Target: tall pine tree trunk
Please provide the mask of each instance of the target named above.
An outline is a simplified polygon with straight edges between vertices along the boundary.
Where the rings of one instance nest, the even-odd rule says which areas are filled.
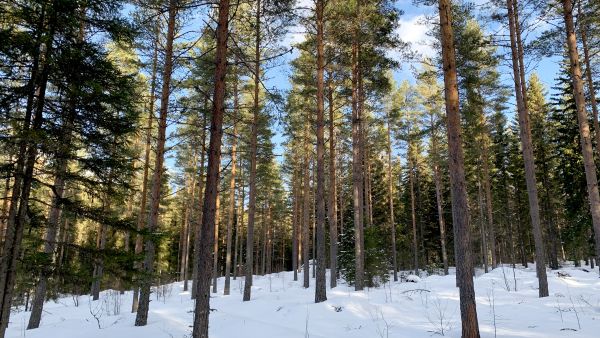
[[[6,223],[6,230],[0,260],[0,337],[4,337],[9,320],[17,269],[17,264],[21,249],[23,233],[27,220],[27,213],[37,153],[37,143],[34,138],[24,137],[19,143],[17,159],[14,172],[14,180]],[[21,133],[25,135],[39,131],[42,125],[49,71],[48,63],[54,53],[53,44],[55,33],[56,12],[50,8],[50,26],[46,35],[40,34],[40,39],[36,43],[31,74],[31,79],[28,85],[28,95]],[[40,18],[39,32],[43,29],[44,19]],[[45,52],[41,53],[42,45],[44,45]]]
[[[234,100],[233,131],[232,135],[231,158],[231,163],[232,167],[230,175],[229,190],[230,194],[228,216],[227,224],[226,245],[225,281],[224,288],[224,295],[230,295],[230,279],[232,247],[231,249],[232,241],[232,230],[233,226],[236,202],[235,195],[236,173],[237,157],[236,159],[237,143],[237,124],[238,102],[238,95],[237,78],[234,83],[234,91],[233,96]]]
[[[438,221],[440,233],[440,239],[442,259],[444,271],[444,275],[448,275],[448,258],[446,246],[446,229],[443,208],[442,181],[439,169],[439,154],[437,132],[437,127],[432,114],[431,119],[431,145],[432,167],[436,197],[436,202],[438,217]]]
[[[293,280],[296,281],[298,280],[298,273],[299,251],[299,246],[300,210],[299,195],[300,197],[299,185],[298,183],[300,179],[299,176],[298,169],[294,167],[293,172],[293,180],[292,184],[293,194],[292,231],[292,260]]]
[[[199,210],[196,216],[196,220],[194,228],[194,249],[193,256],[192,279],[192,285],[191,298],[194,299],[196,298],[198,275],[198,264],[202,234],[201,230],[202,226],[202,210]],[[204,177],[205,165],[206,143],[207,114],[203,114],[202,125],[200,129],[201,131],[201,143],[200,150],[201,154],[200,159],[200,171],[198,179],[198,196],[201,197],[204,193]],[[208,109],[208,99],[204,99],[204,108]],[[200,207],[203,208],[203,198],[199,198]]]
[[[49,262],[53,262],[56,245],[57,230],[59,225],[62,206],[62,200],[65,187],[65,178],[68,162],[68,155],[70,144],[71,136],[72,120],[70,126],[66,124],[63,133],[63,139],[61,143],[61,153],[57,157],[57,167],[53,187],[53,195],[50,209],[47,221],[47,227],[44,239],[44,253]],[[46,296],[48,279],[50,274],[50,265],[42,268],[40,279],[37,284],[31,308],[31,313],[28,324],[27,329],[34,329],[39,327],[44,303]]]
[[[195,198],[196,178],[197,166],[196,168],[197,160],[197,149],[194,149],[192,163],[191,167],[193,168],[190,180],[189,181],[189,194],[186,201],[183,227],[182,232],[183,237],[182,246],[182,251],[180,269],[180,277],[184,283],[184,291],[188,291],[188,279],[189,257],[191,226],[190,221],[193,217],[194,203]]]
[[[201,227],[202,241],[197,241],[201,245],[198,251],[197,268],[196,297],[192,338],[209,338],[208,332],[210,307],[210,283],[212,266],[211,251],[214,240],[214,233],[217,204],[222,135],[223,131],[222,125],[225,107],[225,100],[227,64],[227,47],[229,19],[229,0],[220,0],[218,7],[218,18],[216,30],[216,43],[213,103],[211,121],[208,161]]]
[[[140,207],[137,222],[137,227],[138,232],[143,230],[145,226],[145,221],[147,217],[146,208],[147,210],[147,192],[149,172],[150,162],[150,155],[152,143],[152,128],[154,117],[154,112],[157,70],[158,64],[158,29],[156,29],[153,51],[152,65],[150,87],[150,94],[148,114],[146,128],[146,135],[144,155],[144,162],[142,182],[142,189],[140,199]],[[139,301],[139,286],[134,286],[132,305],[131,313],[137,312]],[[134,252],[136,256],[141,254],[143,247],[143,237],[139,233],[136,237]],[[137,268],[142,268],[137,264],[136,264]]]
[[[415,275],[419,275],[419,251],[417,231],[416,209],[416,205],[415,186],[414,162],[412,154],[412,144],[409,144],[408,149],[408,167],[409,189],[410,194],[411,216],[412,233],[413,257],[413,266]]]
[[[303,287],[308,289],[310,282],[309,250],[310,246],[309,242],[310,238],[309,232],[310,226],[310,210],[311,206],[310,199],[310,165],[308,149],[305,149],[305,155],[303,169],[304,173],[303,182],[303,210],[302,225],[301,244],[303,267]],[[308,138],[306,141],[306,148],[308,148]]]
[[[596,144],[596,151],[598,154],[598,147],[600,147],[600,125],[598,119],[598,105],[596,99],[596,90],[592,74],[592,66],[590,60],[590,56],[587,36],[589,28],[586,15],[582,10],[582,1],[578,1],[578,13],[580,25],[579,26],[584,59],[586,80],[590,99],[590,103],[592,110],[592,119]]]
[[[587,117],[582,75],[577,48],[577,43],[573,19],[573,9],[571,0],[563,0],[563,11],[565,23],[568,49],[571,69],[571,76],[573,83],[575,101],[577,109],[577,114],[580,136],[580,140],[582,149],[590,209],[594,229],[595,239],[596,257],[600,259],[600,198],[596,171],[596,167],[593,156],[590,130]]]
[[[459,290],[462,330],[462,338],[476,338],[480,337],[477,316],[473,278],[473,267],[470,244],[468,206],[465,177],[459,105],[458,86],[451,13],[451,0],[439,0],[439,9],[443,66],[445,90],[446,114],[449,154],[449,168],[451,188],[452,210],[455,239],[455,257],[457,272],[457,282]]]
[[[481,257],[485,273],[489,273],[488,262],[489,264],[488,253],[487,236],[487,232],[485,228],[485,221],[483,200],[482,191],[482,185],[479,178],[478,179],[477,186],[478,190],[477,195],[479,212],[480,230],[480,237]],[[478,171],[482,169],[478,167]]]
[[[152,236],[158,226],[159,210],[161,198],[161,192],[166,136],[166,129],[169,104],[169,100],[171,88],[170,84],[173,65],[173,43],[175,35],[175,30],[178,0],[169,0],[167,34],[165,44],[165,56],[164,67],[162,77],[161,102],[158,124],[158,133],[156,147],[156,155],[153,175],[152,176],[150,206],[148,218],[147,228],[149,236],[145,239],[145,256],[143,264],[143,271],[144,275],[140,285],[140,292],[138,308],[135,322],[135,326],[146,326],[149,308],[151,287],[154,270],[154,262],[156,253],[155,240]]]
[[[487,223],[488,229],[487,235],[489,236],[489,250],[491,253],[491,257],[492,269],[495,269],[497,265],[496,246],[496,240],[495,227],[493,215],[493,205],[491,187],[490,168],[488,159],[489,153],[489,148],[487,143],[482,145],[482,170],[483,188],[485,196],[486,212]]]
[[[352,171],[353,193],[354,226],[355,236],[355,291],[363,290],[364,286],[364,254],[363,203],[364,196],[363,185],[364,182],[362,173],[363,173],[361,142],[361,118],[359,112],[359,102],[360,98],[359,91],[359,60],[360,56],[359,49],[359,34],[358,29],[356,26],[353,39],[351,60],[352,68],[351,80],[352,90],[351,104],[352,106]],[[358,2],[356,12],[357,20],[360,9]]]
[[[329,179],[328,208],[327,207],[328,214],[330,241],[330,287],[333,288],[337,286],[337,272],[338,238],[338,232],[337,225],[338,221],[337,216],[337,190],[336,167],[336,141],[334,113],[333,84],[332,73],[328,80],[329,128]]]
[[[213,279],[212,284],[212,293],[217,293],[218,271],[219,242],[219,236],[220,214],[220,196],[221,195],[217,194],[215,210],[215,219],[213,247],[213,254],[212,275]],[[220,173],[220,167],[219,170]]]
[[[519,68],[524,64],[520,61],[520,55],[519,50],[520,32],[517,28],[516,11],[517,5],[511,0],[507,0],[507,5],[509,20],[514,84],[517,103],[517,108],[519,116],[519,127],[525,170],[526,182],[529,201],[530,216],[532,225],[535,244],[536,262],[536,269],[539,287],[539,296],[544,297],[548,296],[548,287],[545,263],[545,253],[540,221],[539,203],[536,179],[535,174],[535,163],[532,145],[530,124],[526,101],[524,94],[526,85],[523,81],[524,75],[524,67]]]
[[[47,222],[47,227],[44,239],[44,252],[49,262],[55,262],[55,254],[57,233],[59,225],[62,208],[62,200],[65,189],[67,172],[71,149],[73,124],[77,114],[75,92],[78,89],[72,84],[69,85],[68,100],[65,116],[61,128],[60,141],[56,155],[56,168],[53,187],[53,195]],[[34,329],[39,327],[41,319],[43,307],[46,296],[48,279],[51,272],[49,265],[42,268],[40,279],[37,284],[31,308],[31,313],[28,324],[27,329]],[[77,43],[82,44],[84,37],[82,28],[80,34],[77,38]]]
[[[243,170],[242,161],[240,161],[240,187],[241,191],[240,206],[240,210],[239,210],[237,222],[236,221],[237,232],[239,232],[239,246],[238,250],[239,258],[237,259],[236,266],[237,275],[241,276],[242,263],[243,259],[243,227],[244,221],[245,199],[245,189],[242,172]]]
[[[255,18],[255,44],[254,75],[253,119],[251,130],[250,153],[251,161],[250,165],[249,188],[248,216],[246,252],[246,272],[244,288],[243,301],[249,301],[251,298],[251,289],[253,282],[253,263],[254,233],[256,205],[257,147],[257,140],[260,106],[259,88],[260,84],[260,69],[261,65],[260,61],[261,27],[261,0],[257,0]]]
[[[326,266],[325,253],[326,249],[325,236],[325,219],[326,215],[325,204],[325,160],[324,113],[324,40],[324,0],[317,0],[316,4],[317,52],[317,88],[316,132],[317,136],[316,155],[317,170],[316,179],[316,212],[315,216],[317,273],[316,272],[315,304],[327,300],[326,293]]]
[[[396,228],[394,210],[394,188],[393,190],[394,183],[392,175],[392,156],[391,133],[391,117],[392,116],[388,115],[387,126],[387,161],[388,190],[389,208],[389,224],[391,232],[391,250],[393,273],[393,277],[394,281],[398,281],[398,273],[397,275],[398,267],[397,263],[396,240]]]

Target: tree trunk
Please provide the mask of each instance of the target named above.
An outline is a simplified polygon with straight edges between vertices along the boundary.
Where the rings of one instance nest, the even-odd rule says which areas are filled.
[[[438,217],[438,221],[440,233],[440,240],[443,265],[445,275],[448,275],[448,259],[446,245],[446,232],[443,208],[442,182],[439,171],[439,155],[437,133],[437,128],[432,114],[431,121],[431,145],[432,143],[431,155],[433,159],[432,171],[433,171],[436,198],[436,202]]]
[[[245,199],[245,190],[244,181],[240,182],[241,193],[239,217],[236,225],[238,226],[239,234],[239,250],[238,248],[239,256],[237,268],[237,272],[238,276],[241,276],[243,256],[243,227],[244,221]],[[243,171],[242,161],[240,161],[240,178],[243,179],[242,171]]]
[[[398,273],[397,275],[398,267],[397,263],[396,242],[396,226],[394,216],[394,195],[392,171],[392,156],[391,133],[391,117],[392,116],[388,115],[387,126],[387,161],[388,190],[389,208],[389,224],[391,232],[391,250],[393,273],[393,278],[396,283],[398,280]]]
[[[359,112],[359,85],[358,81],[359,73],[359,34],[358,29],[355,29],[352,46],[352,53],[351,57],[352,69],[351,79],[352,91],[351,103],[352,107],[352,171],[353,193],[354,226],[355,236],[355,291],[363,290],[364,286],[364,255],[363,202],[363,172],[361,142],[361,118]],[[360,10],[359,3],[357,3],[356,14],[358,20],[358,16]]]
[[[336,142],[335,125],[334,106],[333,91],[334,93],[332,73],[329,78],[328,88],[329,120],[329,176],[328,213],[330,240],[330,287],[334,289],[337,285],[338,234],[337,223],[337,190],[336,167]]]
[[[563,11],[566,29],[567,39],[567,43],[571,68],[571,77],[573,82],[574,94],[576,103],[581,145],[583,155],[590,209],[594,229],[595,239],[596,257],[600,257],[600,194],[599,196],[596,168],[593,157],[590,130],[587,118],[585,98],[583,88],[583,82],[581,70],[579,62],[579,55],[577,49],[577,44],[573,19],[572,0],[563,0]]]
[[[451,12],[451,0],[439,0],[439,10],[441,33],[442,54],[444,75],[447,129],[449,152],[449,166],[451,189],[453,223],[455,236],[455,258],[457,267],[457,282],[459,289],[462,330],[462,338],[476,338],[480,337],[477,317],[473,276],[473,266],[471,254],[468,218],[468,206],[465,177],[460,118],[458,89]]]
[[[299,183],[300,178],[299,176],[298,169],[294,167],[293,172],[293,198],[292,231],[292,260],[293,280],[296,281],[298,280],[299,244],[300,213],[300,209],[299,196],[300,198]]]
[[[234,219],[235,207],[236,203],[235,194],[236,172],[237,158],[236,159],[237,143],[237,126],[238,102],[238,95],[237,78],[234,83],[234,91],[233,95],[234,99],[233,132],[232,136],[231,157],[231,163],[232,167],[230,177],[230,184],[229,189],[230,193],[228,217],[227,225],[226,254],[225,274],[224,295],[230,295],[230,282],[231,260],[232,231]]]
[[[581,3],[583,1],[578,1],[578,11],[580,32],[585,68],[586,82],[587,82],[590,100],[590,104],[592,109],[592,119],[596,144],[596,151],[598,154],[598,147],[600,147],[600,127],[598,119],[598,107],[596,99],[596,91],[592,74],[592,67],[590,59],[587,36],[589,28],[586,15],[582,10]]]
[[[216,29],[215,80],[211,121],[208,166],[202,216],[201,231],[203,237],[198,251],[197,267],[196,298],[192,338],[209,338],[208,331],[210,307],[210,302],[211,256],[211,250],[214,240],[215,219],[218,189],[220,160],[221,156],[222,126],[225,107],[225,94],[226,88],[225,84],[227,69],[227,47],[229,19],[229,0],[219,0],[218,20]]]
[[[250,165],[249,186],[248,219],[247,232],[245,281],[244,288],[243,301],[249,301],[251,298],[251,289],[253,281],[253,265],[254,231],[256,206],[257,146],[257,138],[260,108],[259,103],[260,70],[261,66],[260,58],[261,28],[261,0],[257,0],[256,5],[255,30],[254,80],[253,115],[253,119],[251,129],[250,152],[251,161]]]
[[[414,177],[414,161],[411,152],[412,144],[409,144],[408,149],[408,167],[409,189],[410,193],[411,213],[412,234],[413,254],[413,266],[415,275],[419,275],[419,252],[417,232],[416,211],[416,202],[414,184],[415,186]]]
[[[196,166],[197,162],[197,148],[192,151],[194,153],[191,166],[193,169],[191,175],[191,180],[189,188],[189,194],[185,203],[185,211],[182,233],[183,237],[182,246],[182,251],[180,269],[180,276],[184,283],[184,291],[188,291],[188,279],[189,257],[189,249],[191,230],[190,218],[192,219],[194,201],[195,199],[196,176],[197,168]]]
[[[9,320],[17,269],[18,258],[21,248],[23,233],[27,220],[27,213],[37,153],[37,146],[34,141],[29,138],[23,138],[19,143],[19,149],[14,174],[14,180],[6,225],[6,231],[0,259],[0,337],[4,337]],[[42,123],[49,72],[48,61],[53,56],[53,44],[55,33],[56,12],[51,10],[49,31],[45,39],[40,38],[37,43],[36,51],[40,51],[42,43],[46,44],[44,56],[40,57],[41,53],[35,52],[34,57],[29,91],[21,133],[25,135],[30,132],[37,132],[41,127]],[[39,30],[44,25],[43,19],[41,18]]]
[[[324,109],[324,40],[324,21],[323,14],[325,5],[323,0],[317,0],[316,4],[317,54],[317,84],[316,93],[317,99],[316,122],[316,134],[317,138],[316,153],[317,170],[316,185],[316,212],[315,216],[316,238],[316,249],[317,271],[315,293],[315,303],[326,301],[326,266],[325,253],[326,249],[325,236],[325,219],[326,215],[325,204],[325,164]]]
[[[142,231],[145,226],[144,222],[147,217],[146,209],[148,192],[147,192],[150,161],[150,155],[152,143],[152,127],[154,118],[154,112],[156,85],[156,80],[158,64],[158,29],[155,34],[154,46],[152,64],[149,107],[146,128],[146,133],[143,176],[142,181],[142,189],[140,199],[140,208],[137,220],[137,227],[138,232]],[[139,301],[139,286],[134,286],[132,305],[131,313],[137,312]],[[140,255],[143,249],[143,239],[142,235],[138,233],[136,237],[134,252],[136,256]],[[140,269],[139,264],[136,264],[136,268]]]
[[[156,148],[156,158],[152,178],[150,207],[147,226],[149,236],[145,240],[145,252],[144,265],[143,269],[144,273],[143,279],[140,285],[140,292],[138,308],[135,322],[135,326],[146,326],[149,308],[152,277],[154,270],[154,262],[156,253],[155,240],[151,236],[156,230],[158,225],[159,209],[161,198],[161,192],[166,136],[166,128],[170,93],[171,89],[170,84],[173,65],[173,43],[175,35],[175,30],[178,0],[169,0],[167,34],[165,44],[165,59],[162,77],[161,102],[158,124],[158,132]]]
[[[517,28],[516,12],[517,4],[512,0],[507,0],[507,4],[509,20],[514,82],[519,116],[520,135],[525,169],[526,183],[528,192],[530,215],[534,236],[536,256],[536,269],[539,285],[539,296],[544,297],[548,296],[548,287],[545,264],[545,253],[541,229],[539,211],[539,203],[536,179],[535,174],[535,164],[532,146],[530,123],[527,108],[526,97],[524,96],[526,84],[522,80],[524,70],[519,68],[519,56],[517,39],[519,39],[520,32]]]
[[[477,192],[478,202],[480,227],[481,251],[481,257],[485,273],[489,273],[488,262],[488,253],[487,236],[487,232],[485,228],[485,221],[483,200],[481,183],[478,178],[477,186],[478,188],[478,194]],[[482,170],[479,167],[478,170]]]
[[[69,85],[68,100],[65,116],[63,122],[58,151],[55,156],[56,164],[56,168],[52,193],[52,197],[50,209],[47,221],[47,228],[44,240],[44,252],[49,262],[55,263],[55,254],[57,233],[59,225],[62,208],[62,200],[66,184],[65,179],[67,174],[68,162],[70,156],[73,124],[77,114],[76,107],[76,102],[73,96],[75,88],[73,84]],[[28,324],[27,329],[33,329],[38,328],[40,323],[45,299],[46,298],[48,277],[51,273],[51,264],[42,268],[40,279],[36,288],[31,308],[31,313]],[[84,38],[82,29],[77,42],[82,43]]]
[[[489,152],[487,142],[481,145],[482,155],[482,161],[483,189],[485,194],[486,214],[488,230],[486,234],[489,238],[489,243],[486,240],[486,244],[489,244],[489,251],[491,252],[491,264],[492,269],[495,269],[497,265],[496,248],[496,240],[495,227],[493,215],[493,205],[491,187],[490,169],[488,160]]]
[[[304,162],[303,194],[303,206],[302,229],[301,239],[303,267],[303,287],[308,289],[310,282],[309,250],[310,246],[309,243],[310,213],[311,204],[310,201],[310,166],[308,149],[305,149],[306,152]],[[308,140],[306,140],[306,147],[308,147]]]
[[[195,300],[197,287],[196,286],[198,279],[198,272],[200,248],[202,235],[201,229],[202,225],[202,210],[199,210],[194,227],[194,251],[193,256],[192,279],[192,285],[191,298]],[[205,165],[206,143],[207,114],[203,114],[203,120],[201,128],[201,146],[200,167],[200,171],[198,179],[198,196],[201,197],[204,193],[204,175]],[[204,104],[206,109],[208,107],[208,100],[205,98]],[[200,202],[203,207],[203,199],[199,198]]]
[[[98,232],[97,237],[96,248],[100,256],[94,260],[93,280],[91,288],[92,300],[99,300],[99,295],[101,287],[101,283],[103,275],[104,267],[103,251],[105,250],[108,227],[106,224],[99,224]],[[104,206],[105,212],[109,211],[110,207],[106,201],[108,196],[105,197]]]
[[[213,253],[212,276],[213,279],[212,284],[212,293],[217,293],[218,275],[219,275],[218,270],[219,242],[219,236],[220,214],[220,196],[217,192],[215,211],[214,228]],[[220,173],[220,166],[219,171]]]
[[[273,241],[272,224],[272,213],[271,206],[270,202],[266,202],[268,203],[267,207],[266,222],[265,221],[266,229],[266,239],[265,248],[266,254],[265,261],[264,265],[266,266],[264,270],[265,274],[271,274],[272,258]]]

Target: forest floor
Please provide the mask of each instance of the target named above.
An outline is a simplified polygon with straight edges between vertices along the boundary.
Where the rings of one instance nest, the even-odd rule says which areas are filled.
[[[251,302],[242,302],[242,277],[232,282],[230,296],[222,296],[224,278],[219,278],[218,291],[211,299],[210,338],[294,338],[298,337],[325,338],[382,338],[401,337],[411,338],[439,336],[460,337],[460,313],[454,275],[444,276],[432,275],[413,282],[390,282],[381,287],[355,292],[352,287],[342,283],[333,290],[327,289],[328,301],[314,305],[314,278],[309,289],[302,288],[302,273],[296,283],[291,272],[255,277]],[[600,337],[600,279],[597,272],[586,268],[565,267],[557,271],[548,271],[550,297],[539,299],[534,265],[527,268],[500,267],[486,274],[479,274],[475,281],[479,323],[482,337]],[[190,337],[194,305],[188,292],[183,292],[183,284],[179,282],[158,287],[152,297],[148,326],[134,327],[135,314],[130,314],[132,292],[122,294],[109,290],[102,293],[99,301],[92,302],[88,296],[80,296],[76,307],[74,297],[69,296],[46,303],[40,329],[25,331],[30,312],[17,311],[12,314],[6,337],[83,338],[181,338]]]

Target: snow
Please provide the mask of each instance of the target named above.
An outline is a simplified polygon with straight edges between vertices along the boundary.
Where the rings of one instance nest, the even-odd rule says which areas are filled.
[[[355,292],[352,287],[342,283],[335,289],[327,289],[327,302],[314,304],[314,279],[311,279],[311,288],[305,289],[301,285],[302,273],[296,283],[291,272],[255,277],[251,302],[242,302],[242,278],[232,281],[231,296],[222,296],[224,278],[219,279],[218,291],[211,300],[210,338],[301,337],[345,338],[398,337],[413,338],[437,336],[460,337],[460,313],[454,275],[413,278],[413,282],[391,282],[382,287]],[[486,274],[479,273],[475,281],[479,323],[482,337],[598,337],[600,330],[600,280],[597,272],[570,267],[560,270],[561,276],[555,271],[548,270],[550,297],[539,299],[534,265],[526,269],[520,268],[501,267]],[[26,331],[29,312],[18,311],[12,314],[6,337],[51,338],[55,337],[108,338],[179,338],[190,337],[194,305],[188,292],[182,292],[183,284],[179,282],[155,288],[150,307],[149,321],[146,327],[134,327],[135,314],[128,313],[131,307],[131,291],[123,295],[111,290],[102,292],[100,300],[94,302],[87,296],[80,296],[78,308],[70,296],[46,303],[40,328]]]

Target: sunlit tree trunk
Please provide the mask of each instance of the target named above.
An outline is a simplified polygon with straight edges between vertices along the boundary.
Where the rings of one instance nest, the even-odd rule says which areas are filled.
[[[391,116],[388,115],[387,124],[387,161],[388,190],[389,208],[389,224],[391,232],[391,253],[392,257],[393,277],[394,281],[398,281],[398,273],[397,275],[398,267],[397,263],[396,240],[396,227],[394,215],[394,182],[392,174],[392,155],[391,132]]]
[[[316,131],[317,142],[316,149],[316,197],[315,229],[316,235],[316,258],[317,263],[316,270],[315,304],[327,300],[326,293],[326,265],[325,254],[326,250],[325,235],[325,220],[326,216],[325,203],[325,145],[324,126],[325,122],[324,117],[324,93],[325,89],[324,82],[324,21],[323,16],[324,14],[325,0],[316,0],[316,15],[317,71],[317,88]]]
[[[236,173],[237,159],[236,155],[237,149],[237,129],[238,101],[238,95],[237,78],[234,83],[234,91],[233,95],[234,101],[233,130],[232,135],[231,158],[231,167],[229,190],[229,205],[227,225],[226,252],[224,295],[230,295],[230,281],[231,259],[232,230],[233,226],[236,201],[235,195]]]
[[[215,69],[214,74],[214,89],[213,93],[208,162],[202,214],[201,232],[203,236],[198,253],[197,268],[196,297],[192,338],[208,338],[209,317],[210,309],[210,283],[212,267],[211,251],[214,240],[214,233],[217,205],[217,201],[219,182],[219,172],[221,156],[221,148],[223,128],[223,119],[225,108],[225,100],[227,64],[227,42],[229,34],[228,28],[229,24],[229,0],[220,0],[218,6],[218,17],[216,31]]]
[[[334,106],[333,91],[334,93],[332,74],[328,80],[329,128],[329,182],[328,205],[328,214],[330,241],[330,287],[333,288],[337,286],[337,276],[338,234],[337,201],[336,157],[336,140],[335,125]]]
[[[577,43],[573,18],[573,9],[571,0],[563,0],[563,12],[566,30],[567,43],[570,62],[570,68],[574,91],[575,101],[577,109],[577,114],[584,164],[590,208],[595,237],[596,258],[600,258],[600,198],[596,170],[596,166],[594,162],[589,124],[586,109],[586,104],[584,95],[582,74],[579,61],[579,55],[577,49]]]
[[[138,232],[143,230],[145,226],[145,221],[147,217],[147,194],[150,160],[150,155],[152,143],[152,131],[153,125],[155,100],[158,57],[158,29],[156,29],[153,50],[152,64],[148,110],[148,115],[146,123],[145,139],[144,160],[142,183],[142,188],[140,198],[140,207],[137,220],[137,228]],[[132,307],[131,312],[137,312],[139,301],[139,285],[135,285],[133,293]],[[143,236],[139,233],[136,237],[134,252],[136,256],[141,254],[143,247]],[[137,269],[141,268],[140,264],[136,264]]]
[[[548,287],[545,263],[545,253],[540,221],[539,202],[535,172],[535,163],[532,145],[529,115],[527,108],[525,93],[524,70],[523,64],[520,60],[521,53],[519,51],[520,32],[517,27],[516,12],[517,4],[511,0],[507,0],[507,6],[509,19],[513,74],[518,113],[519,115],[519,127],[522,150],[525,167],[525,172],[529,203],[530,215],[535,243],[536,261],[536,268],[539,285],[539,296],[544,297],[548,296]]]
[[[351,101],[352,107],[352,171],[353,193],[354,224],[355,238],[355,291],[363,290],[364,286],[364,255],[363,204],[364,197],[363,184],[363,169],[361,145],[361,117],[359,113],[359,102],[360,98],[358,77],[359,79],[359,33],[357,27],[355,30],[352,45],[352,53],[351,57],[352,71],[351,77],[352,93]],[[356,7],[357,20],[360,9],[358,2]]]
[[[473,278],[473,267],[470,244],[468,206],[465,177],[460,118],[457,74],[451,13],[451,0],[439,0],[439,10],[441,33],[442,56],[445,88],[446,117],[449,153],[449,168],[451,188],[452,208],[455,243],[455,257],[457,272],[457,282],[459,291],[462,331],[462,338],[476,338],[480,337],[477,316]]]
[[[253,265],[254,231],[256,207],[256,192],[257,142],[258,127],[260,108],[259,104],[260,68],[261,63],[260,59],[261,41],[261,0],[256,0],[255,26],[254,75],[253,119],[251,127],[250,154],[251,161],[250,165],[249,186],[248,216],[246,254],[246,272],[244,288],[243,301],[249,301],[251,298],[251,292],[253,273]]]

